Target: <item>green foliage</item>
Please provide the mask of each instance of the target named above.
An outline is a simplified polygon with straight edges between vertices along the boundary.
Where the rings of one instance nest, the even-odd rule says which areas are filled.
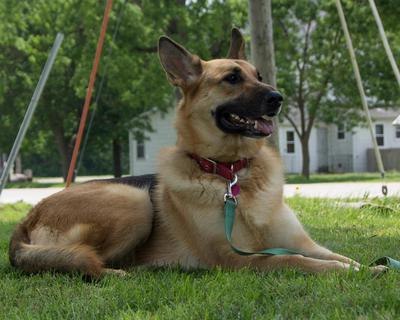
[[[349,56],[334,1],[326,0],[314,2],[304,1],[281,1],[279,6],[274,7],[274,25],[279,87],[288,98],[288,114],[294,109],[298,110],[303,103],[310,119],[315,111],[317,119],[329,122],[348,122],[350,127],[356,125],[360,118],[356,116],[361,110],[361,103],[358,93]],[[390,106],[399,102],[399,97],[393,73],[383,48],[373,16],[367,1],[344,1],[344,9],[349,27],[367,94],[372,107],[377,106]],[[390,40],[395,40],[392,35],[400,32],[398,23],[394,19],[399,13],[398,6],[394,5],[395,1],[382,2],[381,14]],[[400,56],[400,48],[398,39],[391,42],[395,56]]]
[[[33,168],[36,175],[56,175],[65,174],[75,138],[103,15],[104,2],[92,0],[82,1],[75,0],[35,1],[0,1],[1,15],[0,28],[6,36],[0,39],[0,82],[5,84],[0,88],[0,105],[1,123],[0,152],[8,152],[14,139],[26,107],[57,32],[64,32],[65,38],[39,104],[34,120],[22,149],[22,154],[25,165]],[[157,56],[157,42],[160,35],[167,34],[184,43],[192,50],[205,58],[223,56],[227,51],[231,24],[243,26],[246,18],[246,4],[241,1],[200,1],[185,3],[185,1],[129,1],[122,0],[114,2],[92,102],[96,96],[101,77],[105,77],[101,96],[96,107],[96,116],[90,137],[81,173],[110,173],[112,166],[112,144],[114,140],[124,147],[123,157],[127,157],[127,131],[134,126],[136,134],[141,135],[150,130],[149,117],[142,114],[148,110],[155,108],[163,112],[173,106],[173,89],[167,82]],[[119,28],[114,39],[113,35],[119,23]]]
[[[398,285],[399,273],[391,271],[377,278],[365,270],[358,272],[336,272],[318,275],[309,275],[293,270],[264,273],[245,270],[230,272],[217,269],[186,272],[177,268],[144,269],[140,268],[133,269],[126,278],[108,276],[96,283],[85,283],[79,275],[71,275],[47,273],[34,275],[26,275],[9,267],[7,255],[8,238],[14,225],[29,208],[25,205],[17,204],[0,208],[0,298],[0,314],[7,319],[77,318],[82,319],[281,319],[397,319],[400,312],[398,300],[400,290]],[[399,258],[398,241],[400,234],[399,212],[385,212],[371,208],[361,210],[343,207],[334,200],[291,198],[289,202],[313,237],[320,243],[336,251],[352,257],[366,264],[379,256],[387,255]],[[399,198],[389,198],[384,201],[386,206],[398,207]]]
[[[0,124],[0,152],[6,153],[10,150],[28,103],[57,32],[64,32],[65,38],[22,149],[23,163],[34,170],[35,175],[59,175],[66,171],[75,138],[103,15],[105,1],[56,0],[52,1],[4,0],[0,2]],[[156,44],[160,35],[167,34],[204,59],[223,57],[227,51],[231,25],[247,28],[247,2],[242,0],[196,1],[152,1],[148,0],[134,1],[116,0],[112,10],[101,62],[92,101],[98,92],[101,77],[105,77],[101,96],[96,106],[96,116],[80,174],[97,174],[110,173],[112,166],[112,143],[116,141],[123,146],[123,163],[127,164],[127,130],[133,126],[135,135],[142,136],[151,129],[147,111],[154,108],[163,112],[174,105],[173,88],[168,84],[158,61]],[[274,29],[278,85],[286,97],[285,112],[289,117],[295,111],[304,113],[304,128],[300,126],[298,132],[307,141],[307,131],[319,120],[327,122],[345,122],[349,128],[364,120],[360,116],[360,103],[347,51],[333,0],[299,1],[281,0],[273,5]],[[381,44],[372,14],[366,0],[350,1],[342,1],[355,46],[367,94],[373,106],[392,105],[399,102],[399,96],[392,72]],[[395,0],[377,2],[395,57],[400,55],[399,25],[397,21],[400,10]],[[118,31],[112,39],[118,25]]]
[[[278,87],[284,93],[286,100],[284,115],[292,124],[297,123],[294,127],[302,143],[303,153],[308,154],[308,142],[311,130],[318,121],[345,124],[348,129],[360,124],[365,124],[365,120],[361,107],[361,102],[354,77],[353,71],[334,0],[322,0],[316,1],[302,0],[298,1],[282,0],[279,5],[273,6],[276,58]],[[383,48],[371,10],[367,1],[342,1],[348,25],[354,45],[366,92],[371,107],[397,105],[400,100],[394,76]],[[390,39],[400,31],[396,18],[399,12],[394,0],[382,3],[382,17]],[[395,56],[400,56],[399,40],[391,42]],[[308,176],[309,165],[307,157],[303,157],[303,175]]]

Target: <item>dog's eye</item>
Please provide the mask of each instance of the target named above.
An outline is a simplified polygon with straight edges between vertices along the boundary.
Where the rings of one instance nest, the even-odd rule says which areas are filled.
[[[260,73],[258,71],[257,74],[258,81],[262,82],[263,80],[263,79]]]
[[[241,76],[237,73],[233,73],[229,75],[224,78],[224,82],[225,81],[231,84],[236,84],[242,81],[242,80]]]

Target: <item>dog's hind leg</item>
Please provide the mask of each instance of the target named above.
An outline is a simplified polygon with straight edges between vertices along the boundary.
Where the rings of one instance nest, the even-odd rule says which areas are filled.
[[[27,272],[36,272],[57,270],[63,272],[80,272],[94,278],[98,278],[103,272],[103,262],[92,247],[82,244],[62,246],[47,246],[39,245],[21,244],[19,249],[15,253],[12,265],[21,269]]]
[[[19,224],[14,232],[10,243],[9,252],[10,261],[12,265],[28,272],[35,272],[51,270],[66,271],[78,271],[95,278],[110,272],[106,268],[132,265],[135,248],[147,239],[151,231],[152,225],[152,205],[147,190],[139,189],[120,184],[98,183],[90,183],[72,187],[56,194],[44,200],[30,211],[26,219]]]
[[[135,263],[135,252],[136,248],[145,242],[148,238],[152,230],[153,214],[153,207],[147,190],[135,189],[131,188],[131,198],[128,203],[120,203],[118,209],[119,219],[113,220],[113,227],[110,229],[99,253],[107,268],[126,268],[133,266]],[[120,270],[115,270],[117,274],[121,274]],[[108,269],[107,273],[111,273],[111,269]]]

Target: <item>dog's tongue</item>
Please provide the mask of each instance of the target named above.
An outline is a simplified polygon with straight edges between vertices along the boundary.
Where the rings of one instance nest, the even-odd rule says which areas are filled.
[[[274,129],[274,125],[272,120],[267,120],[263,118],[258,118],[256,121],[256,127],[255,125],[256,130],[257,130],[267,135],[273,134],[272,133]]]

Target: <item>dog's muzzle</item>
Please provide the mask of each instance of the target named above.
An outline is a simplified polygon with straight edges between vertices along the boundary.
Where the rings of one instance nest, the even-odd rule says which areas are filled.
[[[282,95],[278,92],[269,90],[268,91],[258,92],[252,96],[246,97],[242,96],[238,98],[218,106],[213,114],[215,118],[216,124],[219,129],[227,133],[234,134],[238,134],[249,137],[258,138],[267,137],[273,133],[274,129],[273,117],[279,114],[283,99]]]

